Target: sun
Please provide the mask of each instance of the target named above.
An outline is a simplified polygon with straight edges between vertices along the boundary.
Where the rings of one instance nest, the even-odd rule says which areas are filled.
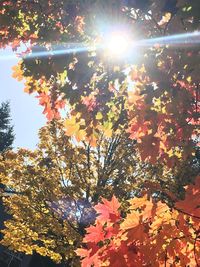
[[[107,41],[106,46],[106,48],[111,55],[116,56],[120,56],[127,52],[128,49],[130,45],[130,41],[126,33],[120,32],[121,31],[117,32],[117,31],[115,32],[111,32],[110,36],[109,37],[106,41]]]

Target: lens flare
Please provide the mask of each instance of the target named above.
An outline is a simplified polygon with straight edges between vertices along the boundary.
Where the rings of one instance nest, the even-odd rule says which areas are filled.
[[[168,45],[172,47],[189,47],[191,46],[200,45],[200,31],[188,33],[172,35],[155,38],[152,38],[140,40],[130,40],[129,36],[126,32],[122,31],[113,31],[115,32],[110,32],[100,45],[97,45],[96,49],[107,50],[107,51],[111,58],[113,55],[113,60],[117,56],[123,57],[123,55],[127,55],[133,48],[142,47],[151,47],[156,45],[163,46]],[[0,55],[0,61],[11,60],[16,60],[16,58],[29,59],[57,56],[61,55],[87,52],[93,48],[87,46],[82,43],[71,44],[65,43],[67,44],[62,44],[54,46],[50,45],[50,49],[44,48],[46,47],[37,46],[33,48],[31,53],[23,55],[17,54],[16,53]]]
[[[38,46],[34,47],[32,53],[22,56],[26,59],[37,58],[55,56],[63,55],[68,54],[72,54],[84,52],[89,50],[90,48],[87,47],[80,43],[81,44],[77,44],[62,44],[54,46],[52,46],[48,49],[47,49],[44,47]]]
[[[145,39],[137,41],[135,44],[136,46],[149,47],[156,45],[165,46],[167,45],[174,46],[180,45],[180,47],[183,46],[192,46],[198,44],[200,44],[200,32],[198,31],[194,31],[196,32],[192,32],[181,34],[172,35],[154,38]]]
[[[0,61],[9,60],[24,59],[28,60],[29,59],[39,58],[48,57],[58,56],[60,55],[75,54],[85,52],[90,50],[91,49],[90,47],[86,47],[85,44],[81,43],[62,43],[64,44],[54,45],[50,45],[49,48],[42,46],[38,45],[31,48],[31,52],[29,53],[22,53],[24,52],[14,53],[10,54],[0,55]]]

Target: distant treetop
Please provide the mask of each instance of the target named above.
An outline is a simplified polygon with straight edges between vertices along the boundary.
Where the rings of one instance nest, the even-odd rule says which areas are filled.
[[[11,124],[10,113],[10,105],[8,101],[4,102],[2,102],[0,108],[0,152],[4,152],[7,149],[11,148],[14,140],[14,136],[13,127]]]

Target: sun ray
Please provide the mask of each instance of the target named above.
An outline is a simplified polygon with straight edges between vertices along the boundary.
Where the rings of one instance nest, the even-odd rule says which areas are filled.
[[[83,43],[65,43],[57,45],[50,45],[48,49],[46,47],[38,46],[33,47],[31,53],[23,55],[19,53],[7,54],[0,56],[0,61],[10,60],[18,58],[27,59],[39,58],[44,57],[49,57],[61,55],[86,52],[92,49],[93,47],[87,46]],[[173,46],[187,47],[196,45],[200,45],[200,34],[199,30],[194,32],[184,33],[154,38],[139,40],[134,40],[128,48],[135,47],[151,47],[157,45],[164,46],[168,45]],[[104,45],[97,45],[96,49],[105,49]]]

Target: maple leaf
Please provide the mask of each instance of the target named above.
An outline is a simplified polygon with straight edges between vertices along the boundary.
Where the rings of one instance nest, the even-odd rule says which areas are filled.
[[[53,119],[54,117],[54,112],[51,107],[51,99],[50,95],[47,94],[43,92],[44,93],[42,93],[35,97],[39,99],[39,104],[45,107],[44,108],[43,114],[46,114],[46,116],[49,121]]]
[[[121,225],[121,229],[123,230],[127,230],[138,226],[141,220],[141,217],[139,213],[135,211],[133,212],[132,213],[127,215],[126,219],[124,221]]]
[[[187,212],[188,214],[200,217],[200,176],[198,176],[195,181],[195,185],[190,185],[186,187],[186,190],[185,199],[180,201],[176,202],[175,207],[184,212]]]
[[[22,81],[24,77],[23,76],[23,71],[21,67],[21,62],[18,63],[18,64],[12,67],[13,72],[12,77],[18,80],[18,81]]]
[[[97,243],[104,240],[105,233],[103,227],[101,223],[97,222],[98,223],[94,226],[91,226],[86,229],[87,233],[88,234],[84,237],[83,242],[87,243],[88,242],[93,242]]]
[[[120,204],[116,197],[114,195],[111,200],[112,201],[109,201],[104,198],[102,198],[102,200],[103,204],[100,203],[95,206],[94,208],[98,214],[98,220],[103,222],[110,221],[115,221],[120,218],[120,214],[118,210],[120,206]]]
[[[106,227],[105,228],[105,239],[110,239],[114,236],[118,236],[116,235],[118,234],[120,230],[120,226],[118,224],[116,225],[113,226],[113,225]]]
[[[142,217],[143,220],[153,217],[155,213],[155,208],[156,210],[154,203],[152,201],[148,200],[147,195],[142,196],[144,197],[138,198],[134,198],[128,202],[131,204],[130,209],[140,209],[140,213]]]
[[[172,218],[172,214],[168,206],[164,203],[158,202],[157,204],[155,213],[156,213],[153,221],[151,226],[153,227],[151,228],[158,228],[165,223],[170,223],[170,221]]]
[[[76,118],[75,117],[71,117],[73,118],[67,119],[65,120],[64,125],[66,129],[66,135],[68,136],[72,136],[76,134],[79,130],[80,129],[80,125],[76,122]]]

